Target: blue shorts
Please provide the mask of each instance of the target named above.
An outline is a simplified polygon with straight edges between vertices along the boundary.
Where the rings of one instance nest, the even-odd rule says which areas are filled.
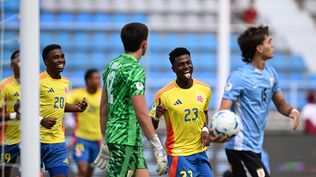
[[[0,162],[2,163],[4,160],[4,163],[16,163],[17,159],[17,158],[20,154],[20,151],[19,144],[15,144],[11,145],[4,145],[4,152],[2,152],[2,150],[3,146],[1,144],[0,147],[0,151],[1,157]]]
[[[94,161],[98,155],[100,149],[100,145],[99,141],[92,141],[77,137],[75,137],[75,143],[74,141],[72,153],[75,162],[82,162],[82,161],[90,163],[94,162]]]
[[[43,164],[44,162],[45,169],[49,171],[51,173],[50,174],[55,172],[53,171],[58,171],[59,173],[57,174],[66,174],[64,175],[68,176],[68,170],[64,170],[68,168],[69,161],[68,163],[68,151],[65,142],[62,143],[57,143],[51,144],[41,143],[41,164]]]
[[[192,177],[198,177],[196,176],[203,177],[213,177],[212,170],[205,151],[200,153],[199,153],[188,156],[168,156],[169,177],[181,177],[185,176]]]

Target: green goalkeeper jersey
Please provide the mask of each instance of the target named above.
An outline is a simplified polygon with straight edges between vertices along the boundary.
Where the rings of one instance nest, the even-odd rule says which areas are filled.
[[[123,54],[118,57],[114,59],[109,63],[105,69],[102,74],[104,84],[104,88],[107,95],[108,101],[108,118],[106,132],[106,142],[109,143],[126,145],[135,146],[142,146],[142,132],[139,124],[137,120],[136,116],[131,100],[131,96],[136,95],[144,95],[145,89],[145,76],[144,69],[133,56],[127,54]]]

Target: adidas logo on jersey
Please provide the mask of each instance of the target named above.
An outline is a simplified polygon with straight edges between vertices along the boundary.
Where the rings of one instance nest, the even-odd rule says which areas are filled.
[[[18,91],[17,93],[16,91],[13,95],[14,97],[18,97],[19,95]]]
[[[47,91],[50,93],[54,92],[54,90],[55,89],[51,88]]]
[[[179,100],[181,99],[177,99],[177,101],[173,104],[175,105],[179,105],[183,103]]]

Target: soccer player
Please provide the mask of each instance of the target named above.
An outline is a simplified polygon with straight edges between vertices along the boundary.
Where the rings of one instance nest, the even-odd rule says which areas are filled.
[[[168,54],[172,66],[172,70],[176,75],[176,79],[159,90],[156,94],[155,99],[150,114],[155,128],[158,128],[159,121],[161,116],[164,115],[167,132],[167,136],[165,144],[168,157],[169,176],[173,177],[192,176],[211,177],[213,176],[210,164],[206,152],[207,148],[206,147],[209,143],[208,135],[209,133],[207,126],[208,122],[208,108],[211,96],[211,90],[208,85],[200,81],[193,79],[192,75],[193,71],[193,66],[190,52],[185,48],[176,48]]]
[[[102,91],[100,87],[100,75],[97,69],[90,69],[86,71],[84,78],[86,86],[86,88],[81,88],[75,89],[71,92],[70,96],[66,102],[74,104],[72,103],[80,102],[85,97],[88,105],[87,109],[83,112],[79,113],[75,113],[76,119],[76,126],[75,131],[74,142],[72,152],[73,157],[77,164],[79,171],[78,177],[91,177],[93,174],[93,166],[89,165],[94,161],[97,156],[100,149],[100,144],[102,137],[100,127],[100,103],[101,95]]]
[[[225,144],[226,152],[228,160],[232,167],[233,177],[246,177],[245,167],[247,168],[252,177],[268,177],[270,176],[261,159],[262,147],[265,127],[268,116],[271,99],[279,112],[283,115],[293,119],[293,124],[292,131],[294,132],[298,126],[299,122],[299,114],[298,110],[287,104],[281,91],[277,73],[274,68],[267,64],[267,61],[273,57],[274,50],[274,46],[267,26],[259,26],[257,27],[250,27],[241,34],[238,38],[238,43],[242,53],[242,60],[246,63],[235,71],[231,73],[227,80],[223,96],[219,110],[228,110],[230,109],[239,115],[241,119],[241,130],[237,135]]]
[[[101,133],[106,136],[106,142],[101,147],[100,153],[94,163],[101,168],[106,168],[106,177],[126,177],[124,176],[148,177],[149,175],[143,151],[142,142],[142,131],[154,149],[154,153],[157,163],[157,173],[160,175],[167,173],[167,159],[163,148],[151,122],[148,112],[144,95],[145,89],[145,75],[143,67],[139,63],[139,61],[146,51],[147,45],[148,30],[147,26],[141,23],[129,23],[124,26],[121,31],[121,37],[124,47],[125,53],[114,59],[107,65],[102,75],[104,83],[104,88],[102,91],[100,114]],[[107,155],[108,149],[110,154],[108,159]]]
[[[42,118],[40,122],[41,125],[40,130],[41,154],[41,163],[44,163],[46,169],[49,173],[51,177],[63,177],[68,176],[68,151],[65,142],[65,137],[62,122],[64,116],[64,112],[81,112],[85,110],[87,106],[87,102],[84,99],[74,104],[70,104],[66,103],[67,96],[69,89],[69,81],[59,74],[64,70],[65,62],[65,56],[60,45],[52,44],[45,47],[42,52],[43,59],[46,66],[46,70],[40,74],[40,115]]]
[[[15,102],[19,99],[21,94],[20,91],[20,73],[19,69],[20,63],[19,54],[19,50],[17,50],[12,53],[11,58],[11,68],[13,69],[14,75],[10,77],[3,79],[0,84],[0,111],[2,119],[1,120],[7,122],[1,122],[0,127],[0,138],[1,144],[0,148],[1,156],[0,162],[5,164],[4,173],[6,177],[10,177],[11,169],[10,164],[15,164],[20,153],[19,145],[20,139],[20,125],[19,116],[14,110],[14,106]],[[2,173],[3,168],[1,165],[0,176]],[[3,110],[4,112],[4,118],[3,115]],[[4,134],[1,133],[4,132]]]

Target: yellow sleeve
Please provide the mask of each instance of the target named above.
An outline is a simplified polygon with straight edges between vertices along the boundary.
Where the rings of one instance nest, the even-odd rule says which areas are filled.
[[[212,94],[210,87],[207,91],[207,98],[206,103],[204,109],[204,111],[207,111],[209,107],[210,102]]]
[[[156,95],[153,103],[150,111],[149,114],[151,117],[155,117],[156,111],[156,107],[159,103],[159,101],[161,98],[160,99],[160,94],[157,93]]]

